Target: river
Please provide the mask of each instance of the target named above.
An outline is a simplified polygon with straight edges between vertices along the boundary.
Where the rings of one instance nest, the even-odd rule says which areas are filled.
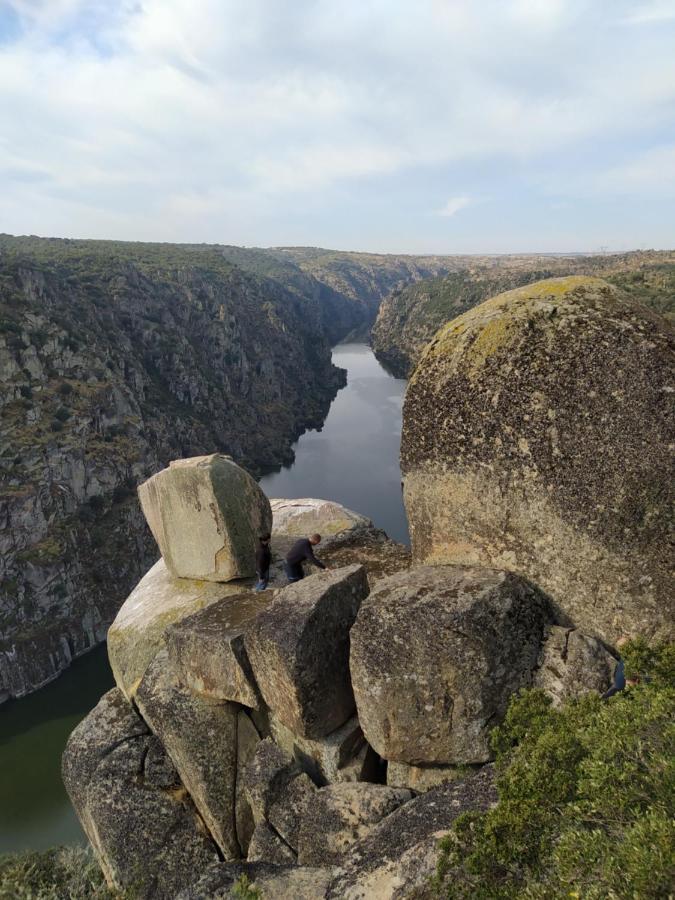
[[[394,539],[409,542],[400,488],[399,453],[402,401],[406,381],[394,378],[385,371],[366,344],[342,344],[333,349],[333,362],[348,370],[348,384],[336,395],[322,429],[305,433],[295,445],[295,461],[291,466],[261,478],[261,485],[269,496],[287,498],[315,497],[335,500],[368,516]],[[0,853],[26,849],[42,849],[60,844],[84,843],[84,838],[60,779],[60,757],[68,735],[113,682],[104,646],[76,661],[59,679],[29,697],[0,705]]]

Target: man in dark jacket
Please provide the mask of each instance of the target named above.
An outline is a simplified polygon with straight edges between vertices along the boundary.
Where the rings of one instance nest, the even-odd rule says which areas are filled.
[[[315,565],[321,569],[327,568],[320,560],[315,557],[312,547],[318,545],[321,541],[321,536],[318,534],[314,534],[309,538],[303,538],[298,540],[292,547],[286,556],[285,570],[290,584],[304,578],[303,562],[307,561]]]
[[[269,582],[269,572],[271,560],[271,550],[270,545],[271,535],[268,533],[259,536],[258,546],[256,552],[256,572],[258,580],[254,590],[258,592],[265,590]]]

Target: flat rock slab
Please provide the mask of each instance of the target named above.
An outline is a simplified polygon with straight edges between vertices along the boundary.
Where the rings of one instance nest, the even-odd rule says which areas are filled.
[[[617,661],[605,648],[599,640],[578,630],[559,626],[550,626],[547,637],[542,646],[534,679],[534,686],[542,689],[552,698],[554,705],[558,706],[568,700],[586,693],[602,693],[609,687]]]
[[[235,817],[236,776],[237,772],[238,707],[233,703],[208,701],[195,695],[179,685],[166,651],[162,651],[149,666],[136,694],[136,701],[141,714],[154,733],[158,736],[180,775],[183,783],[227,860],[239,858],[242,852],[237,839]]]
[[[229,700],[253,708],[259,707],[261,699],[245,647],[244,636],[262,610],[269,606],[272,599],[271,592],[255,593],[249,590],[223,599],[167,628],[165,638],[169,653],[183,683],[198,694],[214,699]]]
[[[341,784],[328,786],[317,791],[303,813],[299,830],[298,851],[298,861],[300,865],[339,865],[349,847],[366,836],[376,824],[413,797],[412,791],[379,785],[362,783],[358,784]]]
[[[166,468],[139,486],[138,493],[142,509],[168,568],[177,577],[222,581],[255,575],[255,553],[259,536],[272,530],[272,513],[268,499],[255,480],[229,457],[217,454],[174,461]]]
[[[341,569],[318,573],[280,591],[269,606],[261,612],[245,636],[245,645],[261,694],[274,716],[295,734],[314,739],[324,737],[346,722],[354,714],[354,701],[349,672],[349,633],[361,603],[368,593],[368,582],[363,566],[350,566]]]
[[[416,568],[380,581],[362,605],[351,633],[351,673],[360,723],[369,744],[386,760],[420,765],[478,764],[490,760],[489,731],[503,719],[510,695],[531,683],[545,629],[552,619],[546,598],[534,587],[512,573],[477,567],[436,566]]]
[[[96,708],[78,725],[69,738],[63,757],[63,780],[71,800],[108,882],[115,890],[128,891],[142,900],[161,900],[176,896],[193,882],[195,872],[206,868],[219,858],[216,845],[205,832],[197,811],[161,746],[118,689],[113,689],[103,696]]]
[[[212,866],[196,883],[193,887],[180,893],[175,900],[230,900],[237,895],[233,892],[244,875],[251,886],[259,891],[263,900],[320,900],[326,897],[332,874],[330,869],[275,865],[259,862],[243,862],[241,863],[223,863]]]
[[[327,896],[333,900],[388,900],[406,896],[412,888],[421,886],[433,874],[438,856],[437,837],[448,830],[458,815],[471,810],[486,810],[497,802],[492,766],[487,766],[463,781],[444,784],[413,799],[376,824],[365,838],[349,848],[331,885]]]
[[[164,561],[160,559],[145,575],[121,607],[108,632],[108,655],[117,685],[128,698],[132,698],[147,667],[155,656],[164,646],[164,635],[167,627],[225,597],[240,594],[245,590],[243,584],[221,584],[204,581],[175,578],[168,570]]]

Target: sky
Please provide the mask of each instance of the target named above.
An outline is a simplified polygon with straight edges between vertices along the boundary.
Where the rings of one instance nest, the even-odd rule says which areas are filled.
[[[387,252],[441,253],[558,252],[675,247],[675,0],[269,0],[0,0],[0,232],[51,236],[224,243],[252,246],[308,245]]]

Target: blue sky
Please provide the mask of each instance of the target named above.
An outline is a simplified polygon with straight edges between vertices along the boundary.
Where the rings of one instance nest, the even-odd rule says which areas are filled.
[[[379,251],[436,253],[594,250],[675,247],[675,0],[310,0],[0,0],[0,231],[58,236],[231,243],[251,245],[304,244]]]

